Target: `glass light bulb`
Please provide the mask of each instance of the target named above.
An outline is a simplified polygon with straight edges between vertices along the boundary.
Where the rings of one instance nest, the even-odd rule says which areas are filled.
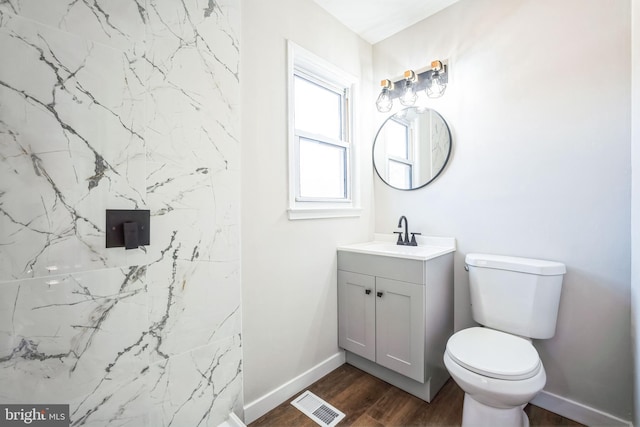
[[[405,85],[404,91],[400,99],[401,104],[405,106],[412,106],[415,102],[417,98],[417,95],[415,91],[415,86],[411,80],[406,80]]]
[[[425,89],[426,94],[430,98],[437,98],[443,95],[445,91],[446,87],[446,83],[443,82],[438,72],[434,72],[431,77]]]
[[[392,109],[393,102],[390,96],[389,89],[384,87],[378,97],[376,102],[376,106],[378,111],[384,113],[388,112]]]

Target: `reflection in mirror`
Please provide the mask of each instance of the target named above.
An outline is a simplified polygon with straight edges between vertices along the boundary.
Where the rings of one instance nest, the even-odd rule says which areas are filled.
[[[407,190],[421,188],[434,180],[443,170],[449,158],[451,151],[451,137],[449,129],[444,119],[434,110],[423,107],[409,107],[398,112],[387,119],[380,128],[375,139],[373,149],[373,161],[376,172],[383,181],[395,189]]]

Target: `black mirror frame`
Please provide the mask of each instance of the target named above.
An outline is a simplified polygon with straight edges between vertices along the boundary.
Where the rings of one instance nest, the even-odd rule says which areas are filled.
[[[380,126],[374,138],[374,142],[372,148],[372,163],[375,171],[380,180],[393,189],[404,191],[411,191],[420,189],[431,183],[439,177],[446,167],[451,156],[453,145],[451,131],[447,122],[439,112],[431,108],[425,108],[425,111],[429,110],[436,114],[441,119],[444,124],[449,136],[449,141],[447,154],[443,164],[439,170],[430,180],[419,186],[408,188],[398,188],[388,183],[382,176],[378,170],[375,160],[375,149],[378,137],[385,124],[394,117],[401,111],[405,111],[411,109],[419,109],[420,107],[411,106],[413,107],[407,107],[399,111],[388,117]]]

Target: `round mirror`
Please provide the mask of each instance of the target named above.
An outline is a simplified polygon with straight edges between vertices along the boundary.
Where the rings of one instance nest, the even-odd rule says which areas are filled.
[[[451,135],[447,124],[442,116],[434,110],[423,107],[408,107],[389,117],[381,126],[376,135],[373,147],[373,163],[377,174],[385,183],[394,188],[402,190],[411,190],[420,188],[432,182],[444,169],[448,161],[452,149]]]

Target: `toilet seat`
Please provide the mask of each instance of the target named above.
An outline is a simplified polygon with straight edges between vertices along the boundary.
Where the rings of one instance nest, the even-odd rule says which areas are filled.
[[[506,380],[521,380],[531,378],[541,370],[542,366],[538,353],[530,342],[517,336],[483,327],[473,327],[458,332],[449,339],[446,348],[446,352],[454,362],[467,369],[480,375],[487,377]]]

